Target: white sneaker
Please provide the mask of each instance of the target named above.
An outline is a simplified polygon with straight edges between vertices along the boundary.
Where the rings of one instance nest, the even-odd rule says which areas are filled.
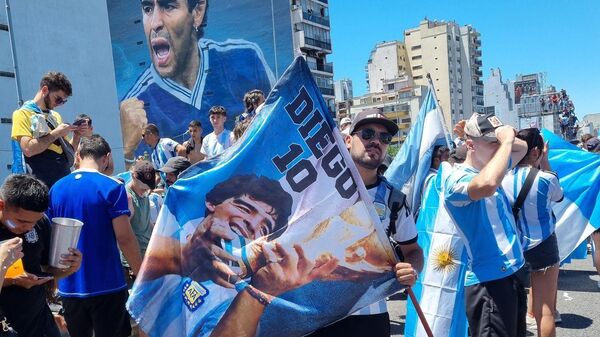
[[[561,323],[562,323],[562,318],[560,312],[557,310],[556,309],[554,316],[554,320],[556,324]]]

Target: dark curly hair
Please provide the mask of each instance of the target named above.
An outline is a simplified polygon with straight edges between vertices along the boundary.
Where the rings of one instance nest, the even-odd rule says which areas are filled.
[[[263,176],[249,175],[239,175],[231,178],[218,184],[210,191],[206,195],[206,201],[214,205],[220,204],[230,198],[246,195],[250,196],[252,199],[263,202],[273,207],[276,216],[275,227],[271,234],[278,236],[278,231],[286,226],[290,215],[293,201],[291,195],[284,190],[278,181]]]
[[[62,73],[58,72],[53,72],[51,71],[44,75],[40,82],[40,88],[47,85],[49,92],[55,92],[61,90],[68,96],[72,96],[72,87],[70,82],[66,76]]]

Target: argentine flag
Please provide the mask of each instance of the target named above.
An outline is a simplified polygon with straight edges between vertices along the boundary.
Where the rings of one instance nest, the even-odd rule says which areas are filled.
[[[390,183],[396,188],[404,189],[405,184],[410,183],[406,194],[414,215],[418,211],[423,183],[430,168],[432,153],[435,145],[449,145],[452,139],[446,129],[442,113],[438,108],[434,94],[431,85],[422,104],[416,121],[412,126],[410,131],[402,146],[386,172],[385,176]]]
[[[549,159],[552,170],[557,174],[564,192],[564,199],[553,206],[553,211],[556,217],[556,233],[561,261],[571,254],[592,232],[600,227],[600,200],[598,196],[600,192],[600,155],[596,153],[590,153],[580,149],[547,130],[543,128],[542,133],[545,140],[549,142]]]
[[[450,174],[452,167],[449,163],[444,162],[425,190],[417,225],[418,233],[418,243],[423,249],[425,265],[413,289],[434,336],[467,336],[467,323],[464,300],[464,283],[467,260],[467,252],[455,225],[445,208],[440,201],[443,197],[442,183]],[[405,329],[405,337],[427,336],[412,302],[408,302]]]

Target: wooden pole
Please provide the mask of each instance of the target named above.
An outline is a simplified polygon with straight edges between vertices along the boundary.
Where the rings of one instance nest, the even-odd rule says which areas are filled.
[[[424,329],[428,337],[434,337],[431,329],[418,302],[414,293],[410,287],[406,287],[406,291],[410,298],[413,303],[413,304]]]

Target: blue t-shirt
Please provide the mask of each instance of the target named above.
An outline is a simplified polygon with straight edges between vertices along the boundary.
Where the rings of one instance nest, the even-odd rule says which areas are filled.
[[[117,242],[113,227],[112,220],[117,217],[131,214],[128,208],[127,195],[124,185],[116,180],[93,170],[80,169],[61,179],[50,190],[51,203],[48,212],[49,217],[64,217],[78,219],[84,223],[77,246],[83,256],[81,267],[77,272],[59,281],[59,295],[66,297],[87,297],[117,292],[126,288]]]
[[[465,286],[473,285],[506,277],[516,272],[524,263],[523,255],[510,205],[502,186],[499,186],[493,196],[488,197],[475,201],[469,197],[467,188],[469,183],[480,172],[468,165],[456,165],[454,170],[448,178],[443,182],[444,202],[448,212],[455,222],[466,247],[469,259],[468,269],[466,273]]]

